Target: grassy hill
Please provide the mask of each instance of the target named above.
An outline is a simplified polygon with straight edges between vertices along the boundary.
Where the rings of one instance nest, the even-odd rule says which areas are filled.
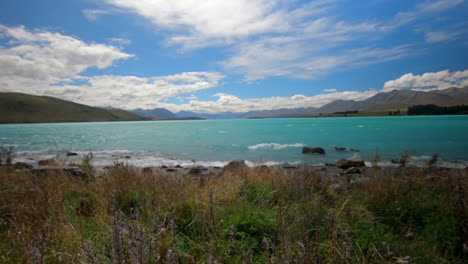
[[[145,118],[127,111],[114,109],[110,110],[101,108],[88,106],[67,101],[51,97],[30,95],[19,93],[0,93],[0,123],[36,123],[59,122],[82,122],[105,121],[130,121],[145,120]]]

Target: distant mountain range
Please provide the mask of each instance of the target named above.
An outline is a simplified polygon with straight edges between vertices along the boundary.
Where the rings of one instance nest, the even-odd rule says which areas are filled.
[[[461,88],[450,88],[442,90],[436,90],[427,92],[407,90],[396,90],[384,93],[379,93],[363,101],[341,100],[336,100],[313,111],[311,111],[311,114],[315,114],[322,113],[327,114],[336,112],[351,111],[355,110],[360,111],[371,111],[392,109],[405,108],[415,105],[434,104],[444,106],[462,104],[468,104],[468,86]]]
[[[168,110],[164,108],[158,108],[146,110],[138,108],[138,109],[131,110],[131,112],[144,117],[157,118],[177,118],[177,116],[175,114]]]
[[[343,100],[337,100],[318,108],[311,107],[305,108],[253,111],[240,113],[226,112],[214,114],[190,112],[186,111],[175,113],[163,108],[149,109],[150,110],[138,109],[128,111],[112,108],[107,109],[83,105],[51,97],[30,95],[19,93],[0,93],[0,123],[72,122],[107,121],[125,121],[146,120],[150,119],[161,120],[193,119],[195,117],[210,119],[258,118],[302,117],[315,116],[322,114],[330,114],[338,112],[355,111],[363,112],[368,111],[377,111],[395,109],[405,109],[414,105],[434,104],[441,106],[468,104],[468,86],[461,88],[450,88],[442,90],[436,90],[428,92],[407,90],[395,90],[387,93],[381,92],[363,101]]]
[[[396,90],[389,92],[381,92],[363,101],[343,100],[337,100],[318,108],[311,107],[305,108],[254,111],[238,113],[226,112],[213,114],[184,111],[175,114],[165,109],[158,108],[154,116],[144,114],[144,116],[151,117],[167,117],[167,112],[178,117],[193,117],[195,116],[208,119],[222,119],[245,118],[269,118],[292,117],[312,116],[322,114],[330,114],[338,112],[355,111],[374,111],[394,109],[405,109],[414,105],[435,104],[440,106],[444,106],[462,104],[468,104],[468,86],[461,88],[450,88],[442,90],[435,90],[427,92],[407,90]],[[132,112],[142,115],[138,109]],[[151,114],[153,110],[141,110]],[[158,116],[156,113],[161,113],[164,115]]]
[[[0,93],[0,123],[37,123],[60,122],[80,122],[103,121],[130,121],[145,120],[145,118],[124,110],[114,109],[106,109],[88,106],[67,101],[51,97],[43,96],[37,96],[19,93]]]

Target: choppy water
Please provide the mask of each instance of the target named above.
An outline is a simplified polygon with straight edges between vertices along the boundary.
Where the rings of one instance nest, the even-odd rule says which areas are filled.
[[[272,119],[180,121],[72,123],[38,124],[12,124],[0,125],[0,145],[14,145],[16,150],[16,159],[33,163],[39,159],[58,155],[64,159],[66,151],[73,151],[83,155],[90,151],[94,154],[93,162],[99,166],[111,164],[115,161],[124,161],[137,166],[180,165],[188,166],[194,163],[206,165],[221,166],[230,160],[237,159],[249,160],[254,163],[265,163],[269,164],[286,163],[322,164],[344,158],[359,156],[369,161],[373,159],[377,150],[385,163],[394,158],[399,158],[404,151],[410,151],[413,162],[422,162],[437,152],[443,161],[464,166],[468,160],[468,116],[420,116],[416,117],[382,117],[336,118]],[[326,156],[301,154],[302,146],[320,146],[327,150]],[[330,149],[335,146],[351,148],[362,150],[357,153],[335,152]],[[68,160],[78,160],[79,156]]]

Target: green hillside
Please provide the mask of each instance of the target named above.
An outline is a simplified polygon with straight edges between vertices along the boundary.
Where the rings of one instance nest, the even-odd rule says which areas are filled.
[[[83,105],[51,97],[43,96],[36,96],[19,93],[0,93],[0,123],[35,123],[58,122],[82,122],[105,121],[130,121],[145,120],[145,118],[123,110],[111,110]]]

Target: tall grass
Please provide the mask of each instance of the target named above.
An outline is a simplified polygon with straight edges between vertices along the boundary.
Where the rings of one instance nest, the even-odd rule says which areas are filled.
[[[416,168],[405,166],[392,169],[369,168],[365,170],[361,178],[349,181],[347,175],[322,177],[319,170],[309,167],[293,170],[272,167],[238,168],[195,178],[188,176],[175,177],[163,171],[150,172],[117,163],[103,175],[84,181],[65,174],[41,176],[35,176],[27,172],[0,168],[0,263],[462,263],[466,256],[468,207],[466,170],[431,168]],[[84,167],[94,172],[85,161]]]

